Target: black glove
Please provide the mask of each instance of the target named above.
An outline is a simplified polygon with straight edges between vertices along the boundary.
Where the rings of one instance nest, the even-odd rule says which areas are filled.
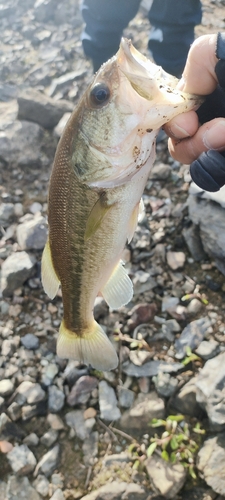
[[[198,186],[204,190],[212,192],[218,191],[225,183],[225,151],[221,152],[214,150],[210,150],[201,154],[198,159],[193,162],[190,167],[190,173],[193,180]],[[215,67],[215,72],[217,76],[219,84],[213,93],[207,96],[204,102],[197,111],[198,116],[201,124],[216,118],[225,117],[225,34],[218,33],[217,40],[216,55],[219,60]]]

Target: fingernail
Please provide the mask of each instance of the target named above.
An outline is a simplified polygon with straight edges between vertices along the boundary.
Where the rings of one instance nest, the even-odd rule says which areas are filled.
[[[190,133],[188,132],[183,128],[178,125],[179,124],[173,123],[171,127],[170,126],[170,130],[172,134],[175,138],[181,139],[185,138],[190,137]]]
[[[215,150],[220,149],[224,147],[225,149],[225,120],[221,120],[218,122],[204,133],[203,138],[203,142],[207,149],[213,149]]]

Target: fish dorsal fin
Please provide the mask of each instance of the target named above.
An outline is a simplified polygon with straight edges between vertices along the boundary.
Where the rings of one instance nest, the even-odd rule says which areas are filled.
[[[128,275],[128,274],[121,261],[120,261],[114,269],[109,279],[101,291],[102,294],[109,307],[113,309],[117,309],[128,303],[132,299],[133,295],[133,285],[131,280]]]
[[[60,282],[58,278],[54,269],[52,260],[50,247],[49,243],[49,239],[48,239],[44,248],[44,250],[42,256],[42,264],[41,269],[42,281],[43,287],[48,296],[52,299],[56,296],[59,286]]]
[[[128,233],[127,238],[129,244],[132,239],[137,226],[139,217],[143,214],[144,208],[144,204],[142,198],[141,198],[140,202],[136,205],[133,211],[129,221]]]
[[[91,364],[94,369],[105,371],[115,369],[118,364],[118,357],[112,344],[103,330],[94,319],[89,326],[85,328],[81,336],[69,330],[66,326],[64,320],[62,321],[59,332],[59,337],[57,343],[57,356],[64,358],[71,358],[79,361],[87,365]]]
[[[91,211],[87,220],[85,234],[85,240],[87,240],[91,237],[93,236],[100,226],[104,218],[109,211],[114,205],[114,204],[109,205],[107,202],[106,197],[104,192],[99,198],[93,207]]]

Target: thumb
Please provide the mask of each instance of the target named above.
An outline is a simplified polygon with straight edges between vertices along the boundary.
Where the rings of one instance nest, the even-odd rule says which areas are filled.
[[[183,73],[182,78],[178,84],[177,88],[186,92],[203,95],[211,94],[218,84],[215,72],[215,66],[218,61],[215,51],[216,51],[217,35],[213,34],[214,35],[205,35],[196,39],[192,45],[189,52]]]

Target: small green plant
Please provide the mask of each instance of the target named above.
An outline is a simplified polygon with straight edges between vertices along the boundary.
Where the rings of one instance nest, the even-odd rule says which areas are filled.
[[[186,346],[186,357],[183,359],[182,364],[185,366],[189,364],[190,362],[195,361],[199,361],[202,359],[199,356],[192,352],[191,348],[188,346]]]
[[[160,438],[157,434],[152,438],[150,440],[150,445],[146,451],[148,458],[157,450],[161,452],[161,457],[165,460],[174,463],[178,462],[182,464],[185,469],[186,467],[192,478],[196,479],[195,466],[195,457],[200,445],[200,435],[202,435],[206,432],[201,427],[200,423],[198,423],[191,429],[190,425],[185,421],[185,417],[182,415],[169,415],[166,420],[158,419],[153,419],[150,424],[151,427],[164,427],[165,429]]]

